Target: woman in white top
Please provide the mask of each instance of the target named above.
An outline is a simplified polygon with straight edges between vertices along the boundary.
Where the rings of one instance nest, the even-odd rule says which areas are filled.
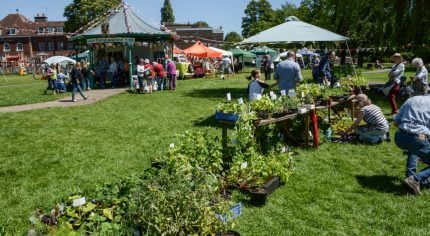
[[[137,71],[138,79],[139,89],[140,93],[143,93],[144,91],[143,89],[145,85],[145,79],[144,81],[145,71],[144,60],[142,59],[140,59],[136,69]]]
[[[258,95],[262,95],[264,91],[264,88],[268,88],[269,87],[265,82],[260,80],[260,73],[258,70],[254,70],[251,72],[251,76],[250,76],[246,79],[250,80],[247,91],[249,99],[249,101],[251,101],[255,99]]]
[[[392,57],[394,63],[395,63],[392,68],[388,75],[389,79],[389,80],[386,85],[393,85],[388,95],[388,96],[392,111],[392,114],[396,114],[398,113],[398,109],[396,101],[396,96],[399,92],[400,88],[401,79],[405,70],[405,66],[403,63],[403,58],[400,53],[395,53]]]
[[[414,95],[426,95],[429,87],[428,86],[428,72],[421,58],[416,58],[412,60],[412,64],[416,66],[417,71],[415,76],[411,76],[410,78],[412,82],[412,87],[414,91]]]

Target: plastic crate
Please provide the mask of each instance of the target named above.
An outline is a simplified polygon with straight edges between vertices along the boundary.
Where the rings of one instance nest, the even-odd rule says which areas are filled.
[[[239,203],[230,208],[230,212],[232,212],[232,214],[230,215],[226,215],[228,214],[222,215],[218,214],[216,215],[218,218],[219,219],[225,223],[231,220],[236,218],[242,214],[242,205],[243,204]]]
[[[225,113],[216,111],[215,115],[215,119],[217,120],[221,120],[226,121],[235,122],[239,120],[240,114],[236,113],[230,114]]]

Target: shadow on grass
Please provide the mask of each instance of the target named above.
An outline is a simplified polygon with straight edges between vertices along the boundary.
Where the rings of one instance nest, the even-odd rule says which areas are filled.
[[[247,97],[246,94],[246,89],[238,88],[219,88],[215,89],[196,89],[184,95],[186,96],[204,98],[225,98],[227,93],[231,93],[231,95],[233,99],[241,97],[245,99]]]
[[[215,118],[215,114],[204,119],[196,120],[194,122],[194,126],[210,127],[221,128],[223,128],[222,127],[221,123],[217,120]]]
[[[395,195],[406,195],[408,192],[406,188],[400,184],[399,185],[400,182],[398,178],[390,176],[380,175],[368,176],[364,176],[358,175],[360,176],[356,176],[356,178],[359,184],[363,187],[369,189],[374,190],[385,193],[391,193]]]

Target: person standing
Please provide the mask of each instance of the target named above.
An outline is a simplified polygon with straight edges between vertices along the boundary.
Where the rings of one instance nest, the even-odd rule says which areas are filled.
[[[76,102],[77,101],[75,98],[76,92],[78,91],[84,100],[87,100],[88,97],[84,95],[80,86],[83,76],[82,77],[81,67],[79,63],[77,63],[73,68],[71,72],[71,82],[73,87],[72,94],[72,102]]]
[[[265,80],[270,80],[271,78],[271,70],[272,60],[271,62],[270,57],[267,53],[266,55],[264,55],[263,59],[263,63],[262,65],[265,76]]]
[[[177,74],[176,69],[176,65],[171,59],[167,59],[167,74],[169,81],[169,89],[172,90],[176,90]]]
[[[427,95],[428,89],[429,89],[428,82],[428,72],[421,58],[415,58],[412,60],[412,64],[415,65],[416,69],[416,74],[415,76],[411,76],[410,78],[412,82],[412,87],[414,91],[414,95]]]
[[[144,78],[145,74],[144,76],[145,71],[144,60],[142,59],[140,59],[136,69],[137,71],[138,78],[138,82],[140,89],[140,93],[143,93],[144,91],[144,86],[146,86],[146,81],[145,83]]]
[[[317,82],[318,84],[318,69],[320,62],[319,58],[315,55],[312,58],[311,62],[312,74],[313,78],[316,84]]]
[[[85,91],[89,91],[91,90],[90,77],[90,71],[86,62],[84,61],[82,61],[81,64],[81,72],[83,77],[82,84],[82,89],[87,90]]]
[[[111,62],[109,66],[109,79],[111,82],[112,88],[116,88],[117,86],[117,79],[118,65],[114,59],[115,58],[111,58]]]
[[[418,159],[429,166],[430,162],[430,96],[414,96],[416,97],[409,98],[400,109],[398,114],[394,117],[394,123],[398,128],[395,137],[395,142],[398,147],[406,151],[408,156],[406,166],[406,178],[404,182],[414,193],[420,195],[422,194],[420,189],[422,185],[428,185],[430,182],[430,168],[428,167],[417,173]]]
[[[53,69],[51,69],[51,66],[47,65],[45,65],[45,77],[46,77],[48,82],[48,86],[45,91],[44,94],[47,94],[47,91],[50,90],[54,90],[54,95],[55,93],[54,87],[55,89],[54,82],[56,82],[52,79],[53,75]]]
[[[165,82],[166,82],[166,72],[162,64],[156,63],[158,62],[153,62],[153,66],[155,74],[158,87],[159,90],[162,91],[163,91]]]
[[[405,67],[403,63],[403,58],[400,53],[395,53],[392,57],[393,62],[395,63],[392,68],[388,75],[389,79],[390,80],[386,83],[386,87],[391,87],[391,88],[388,94],[388,99],[391,107],[392,113],[392,114],[396,114],[398,113],[398,109],[396,101],[396,96],[399,92],[400,88],[401,79],[405,70]]]
[[[331,69],[331,64],[330,62],[334,61],[336,59],[336,55],[335,51],[329,51],[322,59],[319,64],[318,69],[318,83],[321,83],[326,84],[331,86],[329,87],[334,87],[335,83],[337,82],[335,76],[332,74]]]
[[[144,64],[145,71],[144,74],[144,78],[146,82],[147,88],[147,93],[152,94],[153,90],[153,83],[155,75],[153,68],[154,67],[150,64],[150,60],[149,59],[145,59]]]
[[[300,66],[295,62],[295,52],[291,51],[287,51],[287,59],[281,62],[277,65],[275,73],[274,78],[276,81],[276,83],[272,85],[272,87],[278,85],[279,87],[279,91],[285,90],[287,92],[292,89],[296,90],[296,85],[297,83],[302,81],[303,79],[302,78]]]

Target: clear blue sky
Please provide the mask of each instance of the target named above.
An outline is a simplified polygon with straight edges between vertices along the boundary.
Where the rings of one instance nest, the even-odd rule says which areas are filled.
[[[241,33],[241,21],[245,7],[250,0],[171,0],[177,22],[180,23],[194,22],[200,20],[208,22],[210,26],[217,27],[222,26],[225,32],[234,31]],[[18,8],[20,13],[32,19],[38,13],[43,13],[47,14],[50,20],[64,20],[63,16],[63,11],[65,6],[73,1],[71,0],[1,0],[0,15],[0,19],[10,13],[15,13]],[[127,0],[126,2],[133,6],[141,17],[145,19],[149,19],[156,22],[160,22],[160,10],[164,0]],[[278,8],[287,1],[298,5],[302,0],[269,0],[273,8]]]

